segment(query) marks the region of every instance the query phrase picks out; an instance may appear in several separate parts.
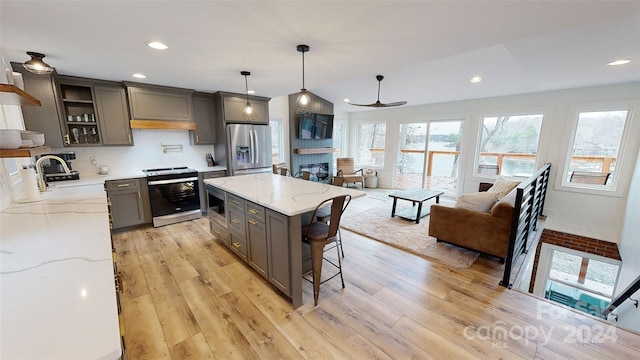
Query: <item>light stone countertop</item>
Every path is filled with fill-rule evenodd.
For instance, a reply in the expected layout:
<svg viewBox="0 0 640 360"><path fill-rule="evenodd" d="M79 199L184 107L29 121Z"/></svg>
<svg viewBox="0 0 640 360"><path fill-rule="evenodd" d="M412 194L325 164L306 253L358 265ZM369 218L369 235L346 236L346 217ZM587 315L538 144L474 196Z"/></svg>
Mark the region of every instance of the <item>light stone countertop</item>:
<svg viewBox="0 0 640 360"><path fill-rule="evenodd" d="M208 179L204 180L205 184L209 184L228 192L288 216L293 216L313 211L320 202L336 196L348 194L355 198L366 196L366 192L351 188L342 187L290 177L282 176L269 173L258 173L245 175Z"/></svg>
<svg viewBox="0 0 640 360"><path fill-rule="evenodd" d="M77 186L65 185L46 192L44 201L11 205L0 213L0 287L1 291L0 322L0 359L116 359L121 356L120 337L113 268L107 202L102 180L95 183L80 180L75 182Z"/></svg>

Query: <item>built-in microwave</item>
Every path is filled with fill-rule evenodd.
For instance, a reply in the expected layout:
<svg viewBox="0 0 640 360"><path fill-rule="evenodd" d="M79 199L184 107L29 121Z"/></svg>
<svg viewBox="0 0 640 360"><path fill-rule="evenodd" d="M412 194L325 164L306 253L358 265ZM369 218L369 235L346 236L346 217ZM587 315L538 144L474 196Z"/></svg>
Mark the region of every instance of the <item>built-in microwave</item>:
<svg viewBox="0 0 640 360"><path fill-rule="evenodd" d="M207 215L210 219L215 221L225 228L227 227L226 220L225 193L221 190L208 184L206 185L207 195Z"/></svg>

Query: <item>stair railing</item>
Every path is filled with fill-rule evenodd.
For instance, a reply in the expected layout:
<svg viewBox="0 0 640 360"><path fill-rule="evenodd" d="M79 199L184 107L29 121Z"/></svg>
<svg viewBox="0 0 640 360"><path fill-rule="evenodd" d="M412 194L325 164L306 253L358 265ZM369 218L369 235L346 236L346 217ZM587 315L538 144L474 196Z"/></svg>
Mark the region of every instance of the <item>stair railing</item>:
<svg viewBox="0 0 640 360"><path fill-rule="evenodd" d="M631 296L640 289L640 274L624 291L614 298L610 305L601 313L605 318L614 310L627 299L634 301L634 304L637 309L638 305L638 300L632 299L631 300ZM617 322L617 315L614 314L616 319Z"/></svg>

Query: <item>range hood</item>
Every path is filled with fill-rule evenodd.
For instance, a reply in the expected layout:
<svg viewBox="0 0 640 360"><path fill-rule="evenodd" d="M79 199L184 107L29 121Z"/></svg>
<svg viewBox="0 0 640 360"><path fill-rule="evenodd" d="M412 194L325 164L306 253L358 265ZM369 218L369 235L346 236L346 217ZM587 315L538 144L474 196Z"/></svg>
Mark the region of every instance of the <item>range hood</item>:
<svg viewBox="0 0 640 360"><path fill-rule="evenodd" d="M192 121L166 120L150 120L146 119L142 120L132 119L130 121L130 127L133 129L146 129L169 130L196 130L196 123Z"/></svg>

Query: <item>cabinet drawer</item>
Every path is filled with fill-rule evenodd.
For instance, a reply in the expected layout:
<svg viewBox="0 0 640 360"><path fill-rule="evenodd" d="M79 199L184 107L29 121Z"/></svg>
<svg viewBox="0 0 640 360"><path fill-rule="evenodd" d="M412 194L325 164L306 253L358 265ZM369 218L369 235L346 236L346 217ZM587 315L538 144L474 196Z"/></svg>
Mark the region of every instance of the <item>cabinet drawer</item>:
<svg viewBox="0 0 640 360"><path fill-rule="evenodd" d="M230 242L230 249L239 256L246 262L247 260L247 253L246 238L244 233L239 233L234 230L229 230Z"/></svg>
<svg viewBox="0 0 640 360"><path fill-rule="evenodd" d="M124 179L122 180L114 180L106 181L105 184L107 191L115 191L121 190L140 189L140 183L139 179Z"/></svg>
<svg viewBox="0 0 640 360"><path fill-rule="evenodd" d="M227 246L229 246L229 237L228 230L224 227L219 224L215 221L210 219L209 221L210 223L210 230L211 234L215 236L219 241L223 243Z"/></svg>
<svg viewBox="0 0 640 360"><path fill-rule="evenodd" d="M244 212L245 200L243 199L227 193L227 204L230 209L234 207L242 212Z"/></svg>
<svg viewBox="0 0 640 360"><path fill-rule="evenodd" d="M228 210L229 221L228 219L229 230L233 229L244 234L245 232L245 217L244 212L233 209Z"/></svg>
<svg viewBox="0 0 640 360"><path fill-rule="evenodd" d="M247 215L263 223L264 223L265 219L265 208L261 206L251 202L247 201L245 206Z"/></svg>
<svg viewBox="0 0 640 360"><path fill-rule="evenodd" d="M203 178L206 179L222 177L225 177L226 175L226 171L222 170L218 170L220 171L214 171L204 172L203 174Z"/></svg>

